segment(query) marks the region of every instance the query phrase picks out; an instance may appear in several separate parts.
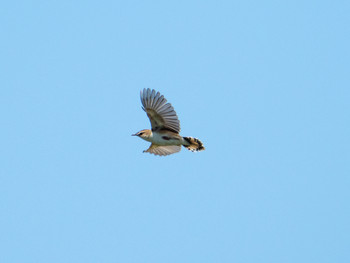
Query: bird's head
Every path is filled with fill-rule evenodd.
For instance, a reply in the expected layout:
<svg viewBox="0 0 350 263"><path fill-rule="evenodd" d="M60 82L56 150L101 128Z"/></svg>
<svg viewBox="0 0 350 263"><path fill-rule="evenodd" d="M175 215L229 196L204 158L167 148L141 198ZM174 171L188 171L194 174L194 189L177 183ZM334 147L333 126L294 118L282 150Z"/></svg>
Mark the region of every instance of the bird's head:
<svg viewBox="0 0 350 263"><path fill-rule="evenodd" d="M148 129L144 129L146 130L142 130L134 134L131 135L133 136L137 136L147 141L149 140L152 135L152 131Z"/></svg>

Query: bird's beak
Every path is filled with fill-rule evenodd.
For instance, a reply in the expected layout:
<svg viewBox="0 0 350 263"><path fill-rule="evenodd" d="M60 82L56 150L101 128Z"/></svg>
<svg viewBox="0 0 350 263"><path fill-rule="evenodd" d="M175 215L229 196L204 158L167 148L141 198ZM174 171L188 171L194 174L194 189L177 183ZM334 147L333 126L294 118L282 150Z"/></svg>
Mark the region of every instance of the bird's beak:
<svg viewBox="0 0 350 263"><path fill-rule="evenodd" d="M132 134L131 136L136 136L136 134Z"/></svg>

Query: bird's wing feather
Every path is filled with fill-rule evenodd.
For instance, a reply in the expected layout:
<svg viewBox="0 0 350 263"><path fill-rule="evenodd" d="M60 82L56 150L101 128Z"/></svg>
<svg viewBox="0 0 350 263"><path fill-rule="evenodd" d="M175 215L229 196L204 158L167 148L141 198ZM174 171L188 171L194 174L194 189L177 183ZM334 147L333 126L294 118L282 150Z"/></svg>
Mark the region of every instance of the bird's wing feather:
<svg viewBox="0 0 350 263"><path fill-rule="evenodd" d="M168 103L164 96L154 90L150 90L149 88L141 91L141 100L143 107L143 111L144 109L146 113L151 122L152 130L167 129L177 133L181 132L180 131L180 123L178 119L177 115L174 109L170 103Z"/></svg>
<svg viewBox="0 0 350 263"><path fill-rule="evenodd" d="M146 150L143 152L147 152L155 155L164 156L179 152L180 150L181 152L181 146L174 145L160 146L152 143L150 147Z"/></svg>

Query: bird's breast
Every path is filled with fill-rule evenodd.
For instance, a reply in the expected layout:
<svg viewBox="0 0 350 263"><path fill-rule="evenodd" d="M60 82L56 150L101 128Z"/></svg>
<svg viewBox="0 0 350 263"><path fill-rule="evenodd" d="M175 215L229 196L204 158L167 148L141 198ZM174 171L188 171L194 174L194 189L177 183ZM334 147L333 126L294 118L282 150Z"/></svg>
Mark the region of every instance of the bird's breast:
<svg viewBox="0 0 350 263"><path fill-rule="evenodd" d="M180 145L181 143L181 137L180 135L176 135L164 133L153 132L152 141L154 143L158 145Z"/></svg>

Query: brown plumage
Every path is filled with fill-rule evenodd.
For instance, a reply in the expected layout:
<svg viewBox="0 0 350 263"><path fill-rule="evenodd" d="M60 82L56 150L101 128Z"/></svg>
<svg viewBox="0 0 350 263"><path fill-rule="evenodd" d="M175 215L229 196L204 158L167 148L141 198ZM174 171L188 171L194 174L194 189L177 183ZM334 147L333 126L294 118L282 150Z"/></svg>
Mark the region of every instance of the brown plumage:
<svg viewBox="0 0 350 263"><path fill-rule="evenodd" d="M180 123L174 109L170 103L168 103L164 96L154 90L144 89L141 95L142 108L146 112L149 119L150 119L152 130L142 130L133 135L141 138L152 143L150 147L143 152L148 152L157 155L163 156L178 152L181 150L181 145L192 151L201 151L205 149L201 141L198 139L190 137L183 137L179 134L180 130Z"/></svg>

